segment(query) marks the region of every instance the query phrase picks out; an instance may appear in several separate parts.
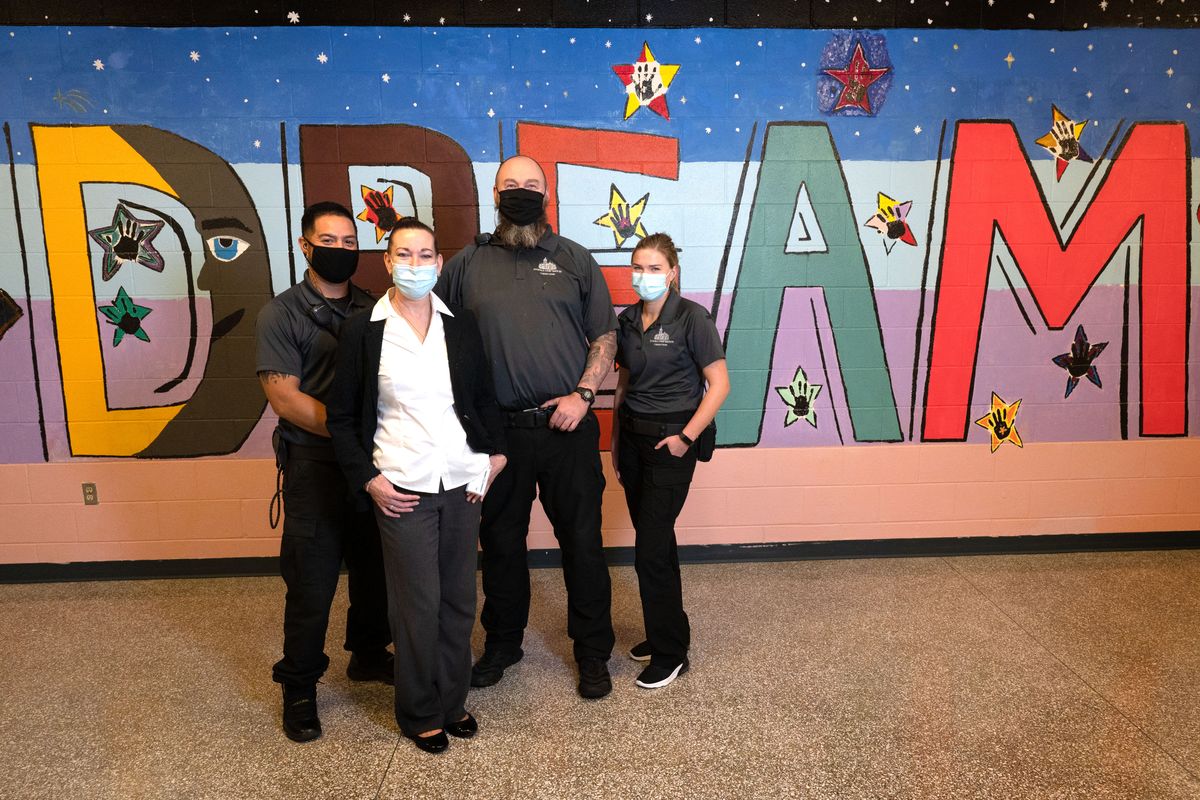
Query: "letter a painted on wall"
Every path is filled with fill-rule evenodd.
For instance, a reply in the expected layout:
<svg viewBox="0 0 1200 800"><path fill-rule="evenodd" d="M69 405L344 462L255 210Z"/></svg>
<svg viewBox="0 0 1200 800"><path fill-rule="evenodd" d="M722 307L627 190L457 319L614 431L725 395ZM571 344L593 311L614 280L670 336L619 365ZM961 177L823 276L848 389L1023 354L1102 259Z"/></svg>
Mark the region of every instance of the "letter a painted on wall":
<svg viewBox="0 0 1200 800"><path fill-rule="evenodd" d="M798 191L790 229L785 247L785 253L828 252L828 247L816 218L806 184L802 182Z"/></svg>
<svg viewBox="0 0 1200 800"><path fill-rule="evenodd" d="M767 127L758 182L732 305L726 348L732 391L720 414L719 437L721 444L757 444L761 431L773 353L785 289L810 287L823 289L855 441L900 441L901 435L871 281L843 173L827 126L822 123L772 123Z"/></svg>

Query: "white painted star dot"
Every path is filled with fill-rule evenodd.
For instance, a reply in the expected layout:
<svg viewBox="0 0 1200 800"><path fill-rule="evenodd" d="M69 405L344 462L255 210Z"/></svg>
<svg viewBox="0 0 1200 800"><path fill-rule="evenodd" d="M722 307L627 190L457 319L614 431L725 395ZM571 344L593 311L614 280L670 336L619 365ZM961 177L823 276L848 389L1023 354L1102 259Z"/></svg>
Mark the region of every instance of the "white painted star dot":
<svg viewBox="0 0 1200 800"><path fill-rule="evenodd" d="M444 25L446 21L446 19L443 15L443 17L439 17L439 23L440 25Z"/></svg>
<svg viewBox="0 0 1200 800"><path fill-rule="evenodd" d="M490 118L494 118L496 112L495 112L493 108L489 108L487 112L487 116Z"/></svg>
<svg viewBox="0 0 1200 800"><path fill-rule="evenodd" d="M757 42L757 46L759 47L763 47L764 45L763 41L762 40L758 40Z"/></svg>
<svg viewBox="0 0 1200 800"><path fill-rule="evenodd" d="M1124 90L1124 94L1129 94L1130 92L1129 88L1125 88Z"/></svg>
<svg viewBox="0 0 1200 800"><path fill-rule="evenodd" d="M680 99L680 103L682 104L686 104L687 100L686 96L681 96Z"/></svg>
<svg viewBox="0 0 1200 800"><path fill-rule="evenodd" d="M702 38L700 36L696 36L694 39L694 43L696 44L700 44L702 42Z"/></svg>
<svg viewBox="0 0 1200 800"><path fill-rule="evenodd" d="M951 86L949 90L950 90L951 93L956 93L957 90L955 86Z"/></svg>
<svg viewBox="0 0 1200 800"><path fill-rule="evenodd" d="M1088 44L1087 48L1089 51L1093 51L1094 47L1094 44Z"/></svg>
<svg viewBox="0 0 1200 800"><path fill-rule="evenodd" d="M653 15L649 13L648 12L645 16L646 23L647 22L651 22L653 18Z"/></svg>
<svg viewBox="0 0 1200 800"><path fill-rule="evenodd" d="M612 44L611 40L606 40L604 44L605 48L611 48Z"/></svg>
<svg viewBox="0 0 1200 800"><path fill-rule="evenodd" d="M96 59L91 63L95 70L99 71L103 71L105 67L104 62L100 59Z"/></svg>
<svg viewBox="0 0 1200 800"><path fill-rule="evenodd" d="M1109 4L1108 4L1107 0L1102 0L1099 4L1099 8L1103 11L1107 10Z"/></svg>
<svg viewBox="0 0 1200 800"><path fill-rule="evenodd" d="M189 54L189 59L194 63L199 61L201 57L199 52L195 50L191 50Z"/></svg>
<svg viewBox="0 0 1200 800"><path fill-rule="evenodd" d="M328 63L329 58L324 52L320 52L316 57L316 59L319 63L324 64Z"/></svg>
<svg viewBox="0 0 1200 800"><path fill-rule="evenodd" d="M408 23L406 22L411 22L411 15L407 13L405 13L402 17L403 22Z"/></svg>
<svg viewBox="0 0 1200 800"><path fill-rule="evenodd" d="M1090 100L1093 96L1093 92L1090 90L1086 92L1086 97Z"/></svg>
<svg viewBox="0 0 1200 800"><path fill-rule="evenodd" d="M386 83L390 83L391 78L389 73L382 73L381 78L382 82Z"/></svg>
<svg viewBox="0 0 1200 800"><path fill-rule="evenodd" d="M257 139L256 138L253 142L253 146L257 149L261 148L261 140Z"/></svg>
<svg viewBox="0 0 1200 800"><path fill-rule="evenodd" d="M712 128L710 127L705 127L705 133L707 134L711 134L712 130Z"/></svg>
<svg viewBox="0 0 1200 800"><path fill-rule="evenodd" d="M914 127L913 132L918 135L922 132L922 127L918 125Z"/></svg>
<svg viewBox="0 0 1200 800"><path fill-rule="evenodd" d="M569 40L569 44L573 45L577 42L576 37L570 37Z"/></svg>
<svg viewBox="0 0 1200 800"><path fill-rule="evenodd" d="M1169 78L1174 76L1174 72L1173 68L1169 67L1166 71L1166 74Z"/></svg>
<svg viewBox="0 0 1200 800"><path fill-rule="evenodd" d="M298 24L300 21L300 16L298 12L294 11L289 11L286 16L289 23L294 24Z"/></svg>

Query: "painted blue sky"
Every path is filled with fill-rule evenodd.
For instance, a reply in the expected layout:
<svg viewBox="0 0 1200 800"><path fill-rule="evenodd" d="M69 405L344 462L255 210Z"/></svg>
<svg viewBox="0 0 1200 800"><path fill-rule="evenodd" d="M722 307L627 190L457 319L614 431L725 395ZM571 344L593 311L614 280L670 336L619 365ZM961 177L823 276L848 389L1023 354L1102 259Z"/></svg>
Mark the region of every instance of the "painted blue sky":
<svg viewBox="0 0 1200 800"><path fill-rule="evenodd" d="M27 123L149 123L195 140L235 163L279 161L281 121L287 130L290 161L298 159L297 124L334 122L419 124L447 133L479 161L497 160L500 129L511 153L515 122L525 120L676 136L684 161L740 161L753 123L775 120L826 120L842 157L851 160L928 160L935 156L942 119L1011 118L1034 159L1041 156L1031 142L1048 130L1052 102L1074 119L1098 121L1090 140L1096 151L1118 120L1190 120L1200 107L1200 33L1186 30L1024 31L889 30L870 34L884 39L892 70L886 97L873 97L877 116L824 115L817 107L822 55L834 38L862 36L848 31L688 29L655 30L312 27L163 29L47 27L0 29L0 102L13 131L18 163L32 160ZM667 93L670 121L644 107L624 120L624 87L611 65L635 62L645 41L661 63L681 66Z"/></svg>

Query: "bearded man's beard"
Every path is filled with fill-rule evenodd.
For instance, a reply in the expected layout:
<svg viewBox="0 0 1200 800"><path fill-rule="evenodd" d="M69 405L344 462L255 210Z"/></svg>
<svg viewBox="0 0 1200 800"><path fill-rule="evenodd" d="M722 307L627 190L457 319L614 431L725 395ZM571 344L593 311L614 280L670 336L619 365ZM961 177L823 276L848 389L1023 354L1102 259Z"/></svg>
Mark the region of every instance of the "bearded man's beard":
<svg viewBox="0 0 1200 800"><path fill-rule="evenodd" d="M541 217L536 221L527 225L517 225L509 221L501 214L499 223L494 234L494 239L503 246L513 249L532 249L536 246L549 227L547 217L544 210Z"/></svg>

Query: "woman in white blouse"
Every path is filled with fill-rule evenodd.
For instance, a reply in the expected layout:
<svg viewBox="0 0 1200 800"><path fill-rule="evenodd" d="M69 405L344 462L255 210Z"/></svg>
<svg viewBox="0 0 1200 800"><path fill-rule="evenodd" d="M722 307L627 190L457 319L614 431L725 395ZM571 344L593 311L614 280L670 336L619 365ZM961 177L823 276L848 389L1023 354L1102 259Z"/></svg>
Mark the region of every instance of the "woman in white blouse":
<svg viewBox="0 0 1200 800"><path fill-rule="evenodd" d="M442 265L432 229L414 218L404 218L392 230L385 259L394 285L370 310L349 319L342 327L335 384L327 422L341 466L364 502L372 502L381 532L389 602L389 616L395 647L395 713L401 731L425 752L443 752L452 736L469 739L479 728L465 707L471 664L470 636L475 616L475 569L481 499L506 462L502 422L477 325L467 310L449 307L431 291Z"/></svg>

